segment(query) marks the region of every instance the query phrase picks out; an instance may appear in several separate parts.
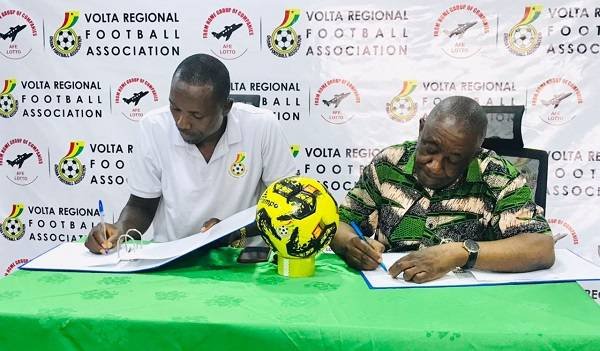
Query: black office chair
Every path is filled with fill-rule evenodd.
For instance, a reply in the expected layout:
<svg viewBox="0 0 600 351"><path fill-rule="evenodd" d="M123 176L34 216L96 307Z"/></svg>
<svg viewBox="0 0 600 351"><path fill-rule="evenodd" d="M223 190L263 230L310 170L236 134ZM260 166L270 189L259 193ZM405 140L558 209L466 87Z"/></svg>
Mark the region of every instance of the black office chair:
<svg viewBox="0 0 600 351"><path fill-rule="evenodd" d="M524 110L524 106L482 106L488 118L488 122L487 135L482 146L487 149L491 149L514 164L521 173L525 176L527 183L533 190L535 203L545 209L546 205L546 196L548 165L548 155L546 151L534 149L524 148L524 145L521 132L521 123Z"/></svg>
<svg viewBox="0 0 600 351"><path fill-rule="evenodd" d="M235 102L244 103L252 105L256 107L260 107L260 95L244 94L229 94L230 98Z"/></svg>

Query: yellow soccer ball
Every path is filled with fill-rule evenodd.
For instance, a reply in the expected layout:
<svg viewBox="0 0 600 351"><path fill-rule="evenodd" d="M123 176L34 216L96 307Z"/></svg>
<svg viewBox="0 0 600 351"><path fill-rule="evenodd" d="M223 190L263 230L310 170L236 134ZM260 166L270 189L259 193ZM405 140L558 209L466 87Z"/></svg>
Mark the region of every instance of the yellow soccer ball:
<svg viewBox="0 0 600 351"><path fill-rule="evenodd" d="M263 193L258 202L256 219L257 225L264 239L280 257L304 259L315 255L327 245L334 235L339 223L339 215L336 202L323 185L313 178L293 176L278 180L270 185Z"/></svg>

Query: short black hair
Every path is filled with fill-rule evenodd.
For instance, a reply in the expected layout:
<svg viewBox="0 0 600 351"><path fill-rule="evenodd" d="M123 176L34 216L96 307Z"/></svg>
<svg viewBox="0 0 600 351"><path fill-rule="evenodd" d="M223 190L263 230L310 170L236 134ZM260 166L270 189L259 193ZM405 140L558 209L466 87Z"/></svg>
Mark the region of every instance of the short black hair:
<svg viewBox="0 0 600 351"><path fill-rule="evenodd" d="M212 85L214 96L217 102L222 102L228 100L230 89L230 78L228 70L224 64L215 57L205 54L194 54L184 59L177 67L173 75L173 80L178 80L194 86L199 86L208 84Z"/></svg>
<svg viewBox="0 0 600 351"><path fill-rule="evenodd" d="M483 109L478 102L471 98L463 96L451 96L444 99L435 106L429 114L427 118L428 120L432 121L440 117L445 118L452 118L457 121L463 123L464 127L480 136L481 140L485 138L487 127L487 117Z"/></svg>

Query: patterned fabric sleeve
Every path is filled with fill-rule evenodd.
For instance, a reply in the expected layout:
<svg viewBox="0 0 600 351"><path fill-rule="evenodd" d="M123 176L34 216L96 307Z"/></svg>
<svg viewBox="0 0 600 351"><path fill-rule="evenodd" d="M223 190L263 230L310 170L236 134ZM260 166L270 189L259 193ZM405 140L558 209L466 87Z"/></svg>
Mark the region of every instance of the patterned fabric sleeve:
<svg viewBox="0 0 600 351"><path fill-rule="evenodd" d="M533 200L533 193L530 187L526 183L525 177L518 172L514 166L504 159L495 159L503 164L505 171L503 175L506 181L504 185L499 187L493 188L492 191L497 195L497 199L490 224L484 236L486 240L495 240L502 239L525 233L542 233L551 235L551 229L545 218L543 209L535 204Z"/></svg>
<svg viewBox="0 0 600 351"><path fill-rule="evenodd" d="M366 234L372 234L377 224L377 207L381 200L381 196L380 187L377 174L377 163L380 157L376 156L367 167L365 167L360 178L354 188L348 192L340 208L340 220L347 223L354 221L362 227L368 229Z"/></svg>

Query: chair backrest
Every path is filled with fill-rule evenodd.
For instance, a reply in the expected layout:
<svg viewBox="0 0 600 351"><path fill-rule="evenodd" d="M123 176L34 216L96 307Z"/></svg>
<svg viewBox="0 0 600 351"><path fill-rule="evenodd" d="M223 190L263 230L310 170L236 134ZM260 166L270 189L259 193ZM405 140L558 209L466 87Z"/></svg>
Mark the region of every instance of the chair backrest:
<svg viewBox="0 0 600 351"><path fill-rule="evenodd" d="M235 102L244 103L252 105L256 107L260 107L260 95L244 94L229 94L230 98Z"/></svg>
<svg viewBox="0 0 600 351"><path fill-rule="evenodd" d="M521 131L521 123L524 110L524 106L482 106L488 119L488 124L486 138L484 141L483 147L488 149L505 148L515 149L524 147Z"/></svg>
<svg viewBox="0 0 600 351"><path fill-rule="evenodd" d="M527 183L533 191L535 203L545 209L546 203L547 175L548 171L548 156L547 152L543 150L529 149L524 147L521 131L521 123L524 110L524 106L484 106L483 108L488 118L488 127L486 137L482 146L487 149L493 150L516 166L519 171L525 176Z"/></svg>

